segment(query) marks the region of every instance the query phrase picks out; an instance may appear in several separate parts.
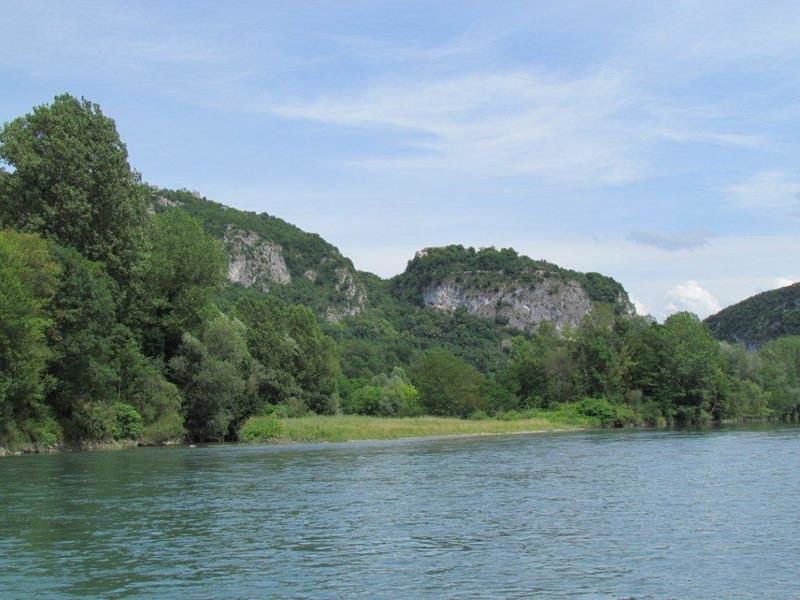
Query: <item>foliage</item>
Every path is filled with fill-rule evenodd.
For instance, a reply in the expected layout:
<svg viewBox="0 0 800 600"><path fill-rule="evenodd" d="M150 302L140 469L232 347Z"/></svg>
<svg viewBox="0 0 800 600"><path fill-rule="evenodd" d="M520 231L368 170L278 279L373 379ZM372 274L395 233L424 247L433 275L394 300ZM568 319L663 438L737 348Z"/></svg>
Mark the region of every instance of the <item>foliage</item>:
<svg viewBox="0 0 800 600"><path fill-rule="evenodd" d="M485 408L482 392L486 381L481 374L462 359L445 350L430 350L421 355L410 369L411 380L419 392L420 401L428 414L444 416L451 415L465 417L477 410Z"/></svg>
<svg viewBox="0 0 800 600"><path fill-rule="evenodd" d="M88 258L106 262L110 272L119 280L125 280L141 248L146 202L146 195L137 175L129 167L126 148L119 137L113 120L105 116L96 104L64 94L55 98L52 104L35 107L32 112L7 123L0 132L0 158L12 167L12 171L0 171L0 224L28 232L36 232L65 246L76 248Z"/></svg>
<svg viewBox="0 0 800 600"><path fill-rule="evenodd" d="M224 281L226 260L221 244L206 234L198 222L183 211L171 210L154 217L148 231L150 250L142 259L136 274L131 304L128 310L128 324L139 333L145 354L168 361L175 353L184 332L197 333L205 320L214 317L213 297Z"/></svg>
<svg viewBox="0 0 800 600"><path fill-rule="evenodd" d="M758 294L726 308L720 312L707 318L706 322L714 336L718 339L734 343L742 343L750 349L756 349L771 340L782 336L793 335L800 335L800 283Z"/></svg>
<svg viewBox="0 0 800 600"><path fill-rule="evenodd" d="M342 403L342 407L345 413L370 415L408 417L423 414L423 408L419 400L419 393L402 368L396 367L390 375L378 375L371 380L370 384L359 387L345 397Z"/></svg>
<svg viewBox="0 0 800 600"><path fill-rule="evenodd" d="M242 425L239 431L239 440L246 442L262 442L274 439L280 437L282 430L282 424L276 416L272 415L266 415L262 416L254 416L247 419Z"/></svg>
<svg viewBox="0 0 800 600"><path fill-rule="evenodd" d="M246 294L235 304L234 312L246 326L247 346L254 357L263 365L266 374L259 391L262 401L274 404L286 403L292 398L300 398L309 410L324 414L335 412L336 408L332 401L339 369L335 345L329 337L323 334L313 313L305 307L288 305L275 298L258 294Z"/></svg>
<svg viewBox="0 0 800 600"><path fill-rule="evenodd" d="M25 423L48 417L48 412L43 403L44 383L43 377L50 350L47 345L46 330L51 324L46 309L57 284L58 267L51 257L44 241L38 236L3 230L0 234L0 443L11 438L20 442L37 441L36 431L25 427Z"/></svg>
<svg viewBox="0 0 800 600"><path fill-rule="evenodd" d="M263 374L261 367L248 351L244 325L240 322L220 314L216 319L206 323L199 337L186 333L178 353L169 363L171 375L183 393L183 407L187 432L191 439L199 441L216 441L233 438L240 422L252 413Z"/></svg>

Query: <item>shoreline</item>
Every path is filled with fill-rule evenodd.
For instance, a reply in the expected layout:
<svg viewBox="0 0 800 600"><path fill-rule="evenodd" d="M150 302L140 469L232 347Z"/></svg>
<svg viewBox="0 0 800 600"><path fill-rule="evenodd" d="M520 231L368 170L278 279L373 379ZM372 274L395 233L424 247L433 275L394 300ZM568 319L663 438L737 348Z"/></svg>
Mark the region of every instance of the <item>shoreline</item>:
<svg viewBox="0 0 800 600"><path fill-rule="evenodd" d="M519 435L596 429L597 425L590 423L578 423L558 422L542 417L513 420L488 419L482 420L471 420L446 417L414 417L404 418L374 417L358 415L333 415L329 416L311 416L279 419L281 433L274 437L249 441L196 443L179 441L154 444L133 440L123 440L103 442L87 442L79 444L61 444L57 446L27 446L12 450L0 446L0 457L40 454L54 454L80 452L97 452L130 449L140 447L189 447L223 444L247 446L304 444L311 443L341 443L375 441L458 438L488 436Z"/></svg>
<svg viewBox="0 0 800 600"><path fill-rule="evenodd" d="M472 420L443 417L415 417L405 418L373 417L358 415L333 415L329 416L312 416L279 419L283 431L275 437L260 440L225 442L187 442L175 440L157 444L133 440L122 440L103 442L86 442L76 445L64 444L46 447L28 446L13 450L0 446L0 458L6 457L39 454L62 454L84 452L100 452L138 448L179 448L212 447L218 445L251 447L266 446L285 446L305 444L344 444L357 442L456 439L476 437L490 437L605 430L598 423L558 422L539 417L507 421L498 419ZM766 420L742 422L736 421L706 425L703 429L721 427L776 425L780 422ZM631 431L664 428L641 425L616 428Z"/></svg>

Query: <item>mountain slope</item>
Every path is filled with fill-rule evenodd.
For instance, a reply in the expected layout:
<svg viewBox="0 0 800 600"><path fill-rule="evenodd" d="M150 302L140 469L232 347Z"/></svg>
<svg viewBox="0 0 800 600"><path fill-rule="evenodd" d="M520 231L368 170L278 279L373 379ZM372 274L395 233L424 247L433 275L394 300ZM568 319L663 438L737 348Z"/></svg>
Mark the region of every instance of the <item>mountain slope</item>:
<svg viewBox="0 0 800 600"><path fill-rule="evenodd" d="M177 208L184 210L200 221L207 232L223 242L229 258L228 277L232 283L270 293L288 301L307 305L326 321L334 321L361 313L367 305L367 291L362 277L355 269L351 261L318 235L305 232L291 224L265 213L258 214L228 207L189 191L160 189L153 192L153 210L159 211Z"/></svg>
<svg viewBox="0 0 800 600"><path fill-rule="evenodd" d="M707 318L706 321L713 335L718 339L735 343L742 343L749 348L756 348L773 339L787 335L800 335L800 283L758 294L726 308L718 313Z"/></svg>

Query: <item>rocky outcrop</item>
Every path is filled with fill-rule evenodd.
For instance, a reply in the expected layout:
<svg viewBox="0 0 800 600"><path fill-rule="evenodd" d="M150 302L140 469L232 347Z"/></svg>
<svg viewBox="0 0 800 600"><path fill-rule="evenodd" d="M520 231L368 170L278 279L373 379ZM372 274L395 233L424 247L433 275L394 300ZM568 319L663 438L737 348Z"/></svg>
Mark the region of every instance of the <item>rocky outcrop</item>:
<svg viewBox="0 0 800 600"><path fill-rule="evenodd" d="M291 282L291 276L283 256L283 250L280 245L266 240L254 233L237 228L229 225L225 232L224 241L229 258L228 273L228 279L245 287L251 287L255 286L265 292L269 291L270 286L275 284L285 285Z"/></svg>
<svg viewBox="0 0 800 600"><path fill-rule="evenodd" d="M577 281L551 279L534 286L519 285L512 281L506 282L489 290L470 287L468 282L460 284L454 280L448 280L431 286L423 292L424 305L443 310L453 311L462 307L472 314L478 315L515 329L531 331L542 321L552 321L559 331L566 326L573 327L579 325L584 316L591 312L593 303L588 294Z"/></svg>
<svg viewBox="0 0 800 600"><path fill-rule="evenodd" d="M353 272L349 269L340 267L335 269L336 281L335 290L340 299L336 306L329 307L325 314L325 320L332 322L336 322L346 317L355 316L363 312L366 305L367 297L366 291L363 285L355 279Z"/></svg>

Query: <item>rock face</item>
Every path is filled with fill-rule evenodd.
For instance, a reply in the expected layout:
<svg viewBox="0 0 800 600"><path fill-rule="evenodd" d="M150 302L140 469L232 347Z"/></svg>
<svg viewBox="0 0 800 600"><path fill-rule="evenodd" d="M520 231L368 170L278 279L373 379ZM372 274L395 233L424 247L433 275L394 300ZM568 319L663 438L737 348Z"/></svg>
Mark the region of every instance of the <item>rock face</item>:
<svg viewBox="0 0 800 600"><path fill-rule="evenodd" d="M483 290L449 280L428 287L423 294L423 303L434 308L451 311L462 308L473 314L490 319L499 324L507 325L515 329L531 331L542 321L552 321L559 331L566 326L573 327L579 325L584 316L590 313L593 307L593 302L578 282L554 280L544 282L535 286L523 286L510 281L490 290Z"/></svg>
<svg viewBox="0 0 800 600"><path fill-rule="evenodd" d="M325 319L330 322L336 322L346 317L359 315L363 311L366 305L367 298L366 291L361 283L356 281L351 270L344 268L335 268L336 279L335 290L341 299L337 306L328 308L325 314Z"/></svg>
<svg viewBox="0 0 800 600"><path fill-rule="evenodd" d="M291 282L291 276L283 256L283 250L281 246L263 239L259 235L229 225L225 232L224 239L225 246L229 256L228 275L229 280L247 287L256 286L264 292L269 291L269 287L274 284L285 285Z"/></svg>

